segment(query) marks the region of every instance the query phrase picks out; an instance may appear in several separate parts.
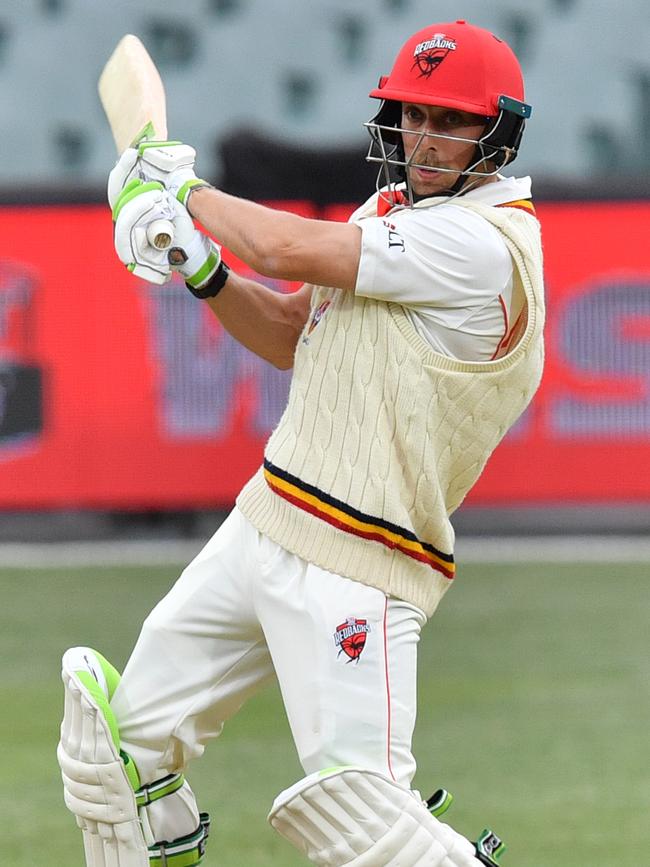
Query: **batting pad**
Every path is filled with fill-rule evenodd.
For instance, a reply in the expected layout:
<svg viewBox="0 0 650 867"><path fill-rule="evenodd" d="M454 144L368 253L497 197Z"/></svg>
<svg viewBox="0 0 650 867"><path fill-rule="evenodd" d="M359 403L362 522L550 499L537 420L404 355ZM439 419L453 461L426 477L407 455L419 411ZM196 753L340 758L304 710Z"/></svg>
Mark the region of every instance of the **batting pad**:
<svg viewBox="0 0 650 867"><path fill-rule="evenodd" d="M129 773L119 750L119 732L108 701L120 675L98 654L89 648L70 649L63 656L62 673L65 695L65 707L57 756L61 768L66 806L74 814L83 834L84 848L87 867L149 867L149 857L138 816L133 782L137 783L137 773L132 765Z"/></svg>
<svg viewBox="0 0 650 867"><path fill-rule="evenodd" d="M279 795L275 800L268 818L274 828L314 863L323 867L466 867L481 867L474 845L451 828L434 817L415 793L400 786L380 773L355 767L340 767L310 775Z"/></svg>

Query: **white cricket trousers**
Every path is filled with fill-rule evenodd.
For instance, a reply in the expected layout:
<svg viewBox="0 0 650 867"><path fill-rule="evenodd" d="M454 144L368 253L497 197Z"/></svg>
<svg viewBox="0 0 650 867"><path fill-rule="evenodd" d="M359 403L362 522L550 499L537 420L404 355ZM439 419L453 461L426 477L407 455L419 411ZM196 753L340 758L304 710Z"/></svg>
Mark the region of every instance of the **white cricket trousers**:
<svg viewBox="0 0 650 867"><path fill-rule="evenodd" d="M381 591L321 569L292 554L257 531L236 508L145 621L112 703L121 733L123 749L134 759L144 783L184 769L190 760L202 754L208 741L219 734L224 724L272 675L277 677L298 755L306 775L331 766L352 764L381 772L408 789L416 768L410 747L416 714L416 650L425 615L415 606L387 597Z"/></svg>

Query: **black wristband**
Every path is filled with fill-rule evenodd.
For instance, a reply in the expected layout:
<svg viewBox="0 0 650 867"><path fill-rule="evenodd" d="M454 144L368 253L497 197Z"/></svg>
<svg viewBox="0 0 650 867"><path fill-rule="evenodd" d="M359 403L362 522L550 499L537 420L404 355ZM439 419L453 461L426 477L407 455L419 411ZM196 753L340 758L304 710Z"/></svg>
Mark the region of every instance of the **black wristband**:
<svg viewBox="0 0 650 867"><path fill-rule="evenodd" d="M222 259L211 280L200 288L194 287L190 284L186 282L185 284L188 290L196 297L203 300L210 298L216 297L225 284L231 270Z"/></svg>

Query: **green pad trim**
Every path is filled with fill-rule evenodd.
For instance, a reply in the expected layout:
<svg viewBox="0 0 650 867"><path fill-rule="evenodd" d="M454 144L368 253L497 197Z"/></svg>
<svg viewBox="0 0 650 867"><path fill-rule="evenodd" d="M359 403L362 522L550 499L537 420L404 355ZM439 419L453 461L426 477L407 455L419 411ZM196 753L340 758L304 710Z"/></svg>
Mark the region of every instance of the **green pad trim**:
<svg viewBox="0 0 650 867"><path fill-rule="evenodd" d="M119 751L120 747L120 740L118 724L114 713L109 705L109 701L102 689L90 672L84 671L76 671L76 675L102 713L108 725L115 748Z"/></svg>
<svg viewBox="0 0 650 867"><path fill-rule="evenodd" d="M356 766L347 766L333 766L323 769L318 772L318 776L326 776L332 774L336 772L342 772L351 769L356 769Z"/></svg>
<svg viewBox="0 0 650 867"><path fill-rule="evenodd" d="M141 788L141 785L138 771L131 757L127 753L120 749L120 755L124 763L126 775L135 793Z"/></svg>
<svg viewBox="0 0 650 867"><path fill-rule="evenodd" d="M155 844L148 849L150 867L194 867L202 862L205 852L206 842L209 835L210 819L208 813L200 813L200 823L198 828L194 833L170 842L165 841Z"/></svg>
<svg viewBox="0 0 650 867"><path fill-rule="evenodd" d="M101 654L93 649L93 651L99 662L106 680L108 691L108 701L112 700L114 694L121 679L121 673Z"/></svg>
<svg viewBox="0 0 650 867"><path fill-rule="evenodd" d="M448 791L442 788L438 790L427 800L426 805L430 813L437 818L444 814L449 808L453 801L453 795Z"/></svg>
<svg viewBox="0 0 650 867"><path fill-rule="evenodd" d="M136 793L136 803L139 808L145 806L171 794L177 791L183 786L185 779L183 774L171 774L152 783L147 785L143 785Z"/></svg>
<svg viewBox="0 0 650 867"><path fill-rule="evenodd" d="M121 749L119 729L116 717L109 703L113 696L121 678L119 671L99 653L92 649L101 667L106 680L109 693L108 698L97 681L89 671L79 670L74 673L91 696L106 720L113 743L123 761L127 777L134 791L137 792L141 788L139 774L131 757Z"/></svg>

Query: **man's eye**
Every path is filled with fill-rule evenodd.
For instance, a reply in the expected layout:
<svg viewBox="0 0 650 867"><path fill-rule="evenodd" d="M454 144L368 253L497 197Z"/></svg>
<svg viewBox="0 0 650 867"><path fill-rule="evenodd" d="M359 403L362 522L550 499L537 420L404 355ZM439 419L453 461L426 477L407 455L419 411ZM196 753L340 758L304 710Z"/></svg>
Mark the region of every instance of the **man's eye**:
<svg viewBox="0 0 650 867"><path fill-rule="evenodd" d="M463 117L457 112L448 112L445 117L446 123L450 126L459 126L463 124Z"/></svg>

